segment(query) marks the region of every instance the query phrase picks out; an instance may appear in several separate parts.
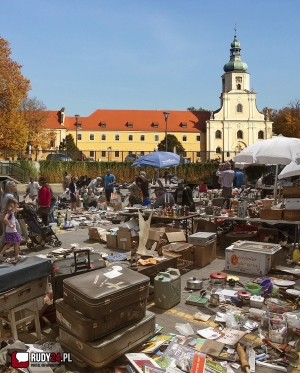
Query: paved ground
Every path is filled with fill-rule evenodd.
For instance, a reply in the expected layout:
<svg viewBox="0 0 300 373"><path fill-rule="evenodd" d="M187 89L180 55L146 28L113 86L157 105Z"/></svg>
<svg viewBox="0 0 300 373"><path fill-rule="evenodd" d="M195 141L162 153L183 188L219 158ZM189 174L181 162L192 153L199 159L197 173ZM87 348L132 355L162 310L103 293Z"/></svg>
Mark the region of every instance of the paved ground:
<svg viewBox="0 0 300 373"><path fill-rule="evenodd" d="M164 310L156 307L154 303L154 299L150 297L147 308L156 314L156 323L164 327L161 333L165 334L170 332L178 334L174 324L179 323L184 324L189 323L195 333L189 337L189 340L195 339L197 330L202 329L208 326L216 326L217 324L213 322L214 318L213 316L206 323L194 320L193 315L198 311L198 307L185 304L186 298L191 294L185 292L186 280L191 277L202 278L209 278L211 273L220 271L238 276L242 283L247 283L257 276L245 276L238 273L230 273L224 270L225 263L224 256L224 251L218 250L218 258L211 263L203 268L195 268L181 275L181 300L177 305L168 310ZM115 253L121 251L109 248L104 244L89 240L87 228L75 231L60 231L56 234L62 242L62 247L67 248L71 246L71 244L78 243L80 247L91 246L97 252ZM43 332L43 338L41 343L48 341L54 341L57 337L53 330L44 327ZM255 344L262 344L257 332L246 335L242 342L245 345L249 341ZM35 339L34 333L32 334L20 334L20 339L29 342L33 343ZM285 264L285 252L280 252L276 254L276 263ZM34 251L29 249L26 246L21 248L30 256L38 254ZM52 246L46 246L40 253L45 254L51 252ZM54 191L58 194L61 194L61 188L58 184ZM209 281L204 281L204 288L209 289ZM255 370L259 373L266 370L259 367ZM20 196L22 194L22 184L18 186ZM69 368L76 372L76 367L71 366ZM198 295L200 291L196 291L192 294ZM298 279L297 284L299 288L300 283ZM13 254L11 249L8 254ZM216 307L211 309L216 312ZM79 372L84 372L84 370L77 370ZM238 368L237 372L242 371Z"/></svg>

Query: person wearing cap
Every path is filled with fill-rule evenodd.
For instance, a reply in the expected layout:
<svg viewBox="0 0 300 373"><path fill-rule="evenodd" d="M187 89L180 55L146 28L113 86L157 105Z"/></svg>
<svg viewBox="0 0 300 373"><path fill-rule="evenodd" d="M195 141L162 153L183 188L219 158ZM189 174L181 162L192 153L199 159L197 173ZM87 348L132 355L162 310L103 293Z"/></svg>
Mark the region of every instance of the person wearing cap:
<svg viewBox="0 0 300 373"><path fill-rule="evenodd" d="M230 162L226 162L223 166L223 170L218 170L216 174L218 176L221 178L222 193L221 196L227 199L231 198L232 197L232 193L233 181L235 176L235 172L231 169L231 164Z"/></svg>
<svg viewBox="0 0 300 373"><path fill-rule="evenodd" d="M96 177L95 179L91 180L88 186L87 187L88 189L92 189L92 192L95 193L95 189L99 183L99 187L102 181L102 178L100 177Z"/></svg>
<svg viewBox="0 0 300 373"><path fill-rule="evenodd" d="M163 208L167 206L173 206L175 205L175 201L173 196L172 194L165 191L163 187L156 187L154 191L156 196L156 199L152 205L151 203L151 207L154 208L158 208L162 206Z"/></svg>

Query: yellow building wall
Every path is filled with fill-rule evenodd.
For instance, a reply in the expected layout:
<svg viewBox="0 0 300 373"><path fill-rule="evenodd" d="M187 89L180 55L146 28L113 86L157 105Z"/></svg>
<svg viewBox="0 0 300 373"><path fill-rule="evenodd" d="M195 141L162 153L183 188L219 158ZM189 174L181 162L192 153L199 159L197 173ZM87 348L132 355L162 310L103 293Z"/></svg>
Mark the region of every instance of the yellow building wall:
<svg viewBox="0 0 300 373"><path fill-rule="evenodd" d="M77 146L86 156L90 157L90 151L97 152L96 157L102 160L118 161L122 160L122 154L115 158L115 151L123 152L123 157L124 159L129 152L140 154L142 152L148 153L154 151L156 146L165 138L165 132L149 132L127 131L120 132L110 131L92 131L80 130L77 133L82 138L77 140ZM200 152L200 141L197 141L197 136L202 137L200 133L190 133L174 132L176 133L167 132L176 136L186 151L186 157L190 158L195 157L195 152ZM72 135L76 144L76 132L77 131L70 131L67 133ZM101 156L99 152L106 152L106 156ZM94 140L89 139L91 135L94 135ZM106 136L106 140L102 140L102 135ZM116 140L116 135L119 135L119 140ZM129 140L129 136L132 136L132 141ZM144 141L141 140L141 136L144 136Z"/></svg>

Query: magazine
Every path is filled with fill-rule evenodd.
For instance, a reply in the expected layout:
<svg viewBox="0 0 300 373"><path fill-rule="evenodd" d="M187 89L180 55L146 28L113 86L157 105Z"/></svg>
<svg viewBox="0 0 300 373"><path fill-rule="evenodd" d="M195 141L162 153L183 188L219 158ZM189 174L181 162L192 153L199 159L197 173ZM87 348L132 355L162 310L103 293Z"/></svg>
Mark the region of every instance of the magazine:
<svg viewBox="0 0 300 373"><path fill-rule="evenodd" d="M143 367L143 372L146 373L165 373L165 370L161 368L145 365Z"/></svg>
<svg viewBox="0 0 300 373"><path fill-rule="evenodd" d="M194 349L171 341L169 345L162 356L155 360L158 365L165 370L169 366L178 368L185 372L189 372L192 365L193 359L196 352Z"/></svg>
<svg viewBox="0 0 300 373"><path fill-rule="evenodd" d="M188 338L187 336L179 335L171 333L168 334L171 336L171 342L175 342L176 343L184 345Z"/></svg>
<svg viewBox="0 0 300 373"><path fill-rule="evenodd" d="M126 357L129 361L139 373L143 373L143 369L144 365L146 365L150 367L160 367L153 359L149 357L144 353L129 353L125 354Z"/></svg>
<svg viewBox="0 0 300 373"><path fill-rule="evenodd" d="M147 353L152 353L156 351L161 345L172 339L172 336L170 335L156 335L147 342L142 350L142 352Z"/></svg>

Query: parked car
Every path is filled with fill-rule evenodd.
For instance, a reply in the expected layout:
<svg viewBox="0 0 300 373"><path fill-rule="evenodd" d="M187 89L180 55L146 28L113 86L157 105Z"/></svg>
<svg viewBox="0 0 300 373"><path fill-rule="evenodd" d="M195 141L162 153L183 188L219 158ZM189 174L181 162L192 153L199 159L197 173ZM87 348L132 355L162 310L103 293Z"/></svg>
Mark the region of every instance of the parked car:
<svg viewBox="0 0 300 373"><path fill-rule="evenodd" d="M78 161L90 162L94 162L95 161L94 158L90 157L88 157L84 154L83 153L78 157Z"/></svg>
<svg viewBox="0 0 300 373"><path fill-rule="evenodd" d="M141 156L137 154L129 154L125 157L124 161L127 162L133 162Z"/></svg>
<svg viewBox="0 0 300 373"><path fill-rule="evenodd" d="M63 161L73 161L73 159L72 158L65 154L59 153L55 153L51 154L48 154L46 158L46 160Z"/></svg>

